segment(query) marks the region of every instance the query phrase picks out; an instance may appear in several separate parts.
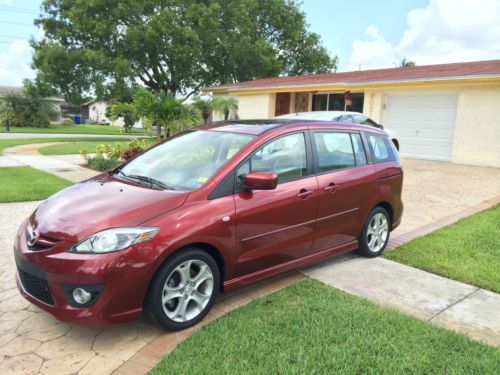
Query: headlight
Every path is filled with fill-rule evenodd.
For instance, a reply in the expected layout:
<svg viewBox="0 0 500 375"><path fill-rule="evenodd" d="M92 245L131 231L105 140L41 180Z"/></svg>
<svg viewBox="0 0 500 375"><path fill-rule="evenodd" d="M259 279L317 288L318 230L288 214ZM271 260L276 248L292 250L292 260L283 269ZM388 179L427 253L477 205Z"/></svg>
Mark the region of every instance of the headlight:
<svg viewBox="0 0 500 375"><path fill-rule="evenodd" d="M159 228L153 227L138 227L136 228L115 228L102 231L88 237L81 241L70 249L70 252L81 253L107 253L126 249L131 246L150 240L159 232Z"/></svg>

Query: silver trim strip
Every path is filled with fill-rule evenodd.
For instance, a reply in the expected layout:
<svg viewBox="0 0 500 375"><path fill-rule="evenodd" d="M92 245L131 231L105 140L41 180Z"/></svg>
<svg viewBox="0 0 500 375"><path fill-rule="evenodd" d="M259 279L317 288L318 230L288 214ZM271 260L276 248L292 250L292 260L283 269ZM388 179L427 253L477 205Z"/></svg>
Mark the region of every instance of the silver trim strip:
<svg viewBox="0 0 500 375"><path fill-rule="evenodd" d="M323 221L328 219L332 218L345 214L359 210L359 208L355 208L348 210L337 213L331 215L325 216L321 218L317 219L317 222Z"/></svg>

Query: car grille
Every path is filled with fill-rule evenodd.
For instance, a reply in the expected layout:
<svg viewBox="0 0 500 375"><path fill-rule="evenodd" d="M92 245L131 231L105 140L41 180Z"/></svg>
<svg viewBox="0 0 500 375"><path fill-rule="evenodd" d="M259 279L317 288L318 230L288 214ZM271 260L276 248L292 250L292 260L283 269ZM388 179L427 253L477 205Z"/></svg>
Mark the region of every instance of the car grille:
<svg viewBox="0 0 500 375"><path fill-rule="evenodd" d="M59 240L40 235L39 235L36 241L33 245L28 245L29 250L34 251L48 250L56 245L60 242Z"/></svg>
<svg viewBox="0 0 500 375"><path fill-rule="evenodd" d="M47 280L34 276L26 272L18 267L18 272L20 280L26 292L41 301L45 303L50 305L54 305L53 299L49 288Z"/></svg>

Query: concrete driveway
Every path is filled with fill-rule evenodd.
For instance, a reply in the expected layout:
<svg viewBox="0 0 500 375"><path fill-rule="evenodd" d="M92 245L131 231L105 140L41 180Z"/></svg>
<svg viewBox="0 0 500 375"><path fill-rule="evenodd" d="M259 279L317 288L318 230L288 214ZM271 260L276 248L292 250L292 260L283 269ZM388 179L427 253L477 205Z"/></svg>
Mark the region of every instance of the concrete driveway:
<svg viewBox="0 0 500 375"><path fill-rule="evenodd" d="M36 201L13 204L0 204L0 374L17 373L40 373L63 374L67 373L92 374L109 374L116 370L153 340L164 337L167 342L171 339L158 328L147 323L140 322L104 329L90 329L73 326L59 322L20 297L15 287L15 266L12 254L12 242L19 223L37 206ZM446 163L415 160L404 160L405 170L404 195L405 209L403 222L394 235L400 235L478 204L493 197L500 195L500 169L472 167ZM160 356L167 351L152 343ZM138 369L135 373L146 372ZM240 300L244 293L239 293ZM175 333L173 340L178 340Z"/></svg>
<svg viewBox="0 0 500 375"><path fill-rule="evenodd" d="M403 159L404 170L403 201L405 206L402 223L391 236L397 236L411 231L433 222L440 220L500 195L500 168L477 167L441 162L412 159Z"/></svg>

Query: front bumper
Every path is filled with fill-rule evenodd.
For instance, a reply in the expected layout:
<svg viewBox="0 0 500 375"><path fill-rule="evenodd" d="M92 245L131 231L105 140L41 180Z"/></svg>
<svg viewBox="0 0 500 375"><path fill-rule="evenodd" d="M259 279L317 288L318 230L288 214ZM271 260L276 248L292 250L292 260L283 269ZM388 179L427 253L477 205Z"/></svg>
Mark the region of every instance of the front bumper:
<svg viewBox="0 0 500 375"><path fill-rule="evenodd" d="M127 250L106 254L93 255L69 253L65 251L73 244L62 241L50 249L39 251L30 251L25 238L26 223L23 223L16 239L14 247L14 254L17 267L16 283L21 294L29 301L53 315L59 320L79 325L94 326L102 326L136 320L141 316L144 297L154 271L152 251L146 243L139 248L134 247ZM89 306L75 307L67 288L77 286L99 289L99 293Z"/></svg>

